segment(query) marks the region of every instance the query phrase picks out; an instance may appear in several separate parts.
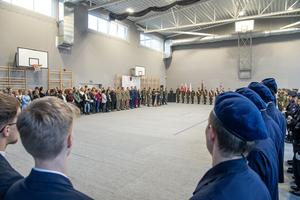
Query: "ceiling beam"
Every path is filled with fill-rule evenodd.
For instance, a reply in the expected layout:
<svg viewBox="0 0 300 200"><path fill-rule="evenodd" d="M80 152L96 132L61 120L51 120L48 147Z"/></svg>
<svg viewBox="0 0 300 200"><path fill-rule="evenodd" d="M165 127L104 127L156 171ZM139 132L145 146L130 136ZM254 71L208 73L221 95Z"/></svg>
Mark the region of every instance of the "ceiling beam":
<svg viewBox="0 0 300 200"><path fill-rule="evenodd" d="M284 29L292 27L300 24L300 21L293 23L280 28L280 29Z"/></svg>
<svg viewBox="0 0 300 200"><path fill-rule="evenodd" d="M101 4L90 7L88 10L89 11L100 8L112 5L126 1L128 0L112 0Z"/></svg>
<svg viewBox="0 0 300 200"><path fill-rule="evenodd" d="M165 15L167 15L171 13L173 12L170 9L169 11L164 12L150 17L142 19L135 21L135 23L139 23L153 19L161 17ZM186 9L194 7L199 5L205 3L212 1L213 0L203 0L197 3L193 4L192 4L188 6L183 6L177 10L175 11L173 11L175 13L182 11Z"/></svg>
<svg viewBox="0 0 300 200"><path fill-rule="evenodd" d="M196 32L192 32L178 31L159 31L162 32L170 33L181 34L195 35L200 36L216 36L213 34L202 33Z"/></svg>
<svg viewBox="0 0 300 200"><path fill-rule="evenodd" d="M208 22L204 22L193 24L185 25L176 27L172 27L159 29L146 30L145 33L157 32L162 31L178 29L183 28L187 28L199 26L214 24L219 23L234 22L243 20L256 19L261 18L268 17L276 15L285 14L291 13L300 12L300 9L293 9L295 10L290 10L271 13L265 14L260 15L250 16L241 17L237 19L227 19L215 21Z"/></svg>

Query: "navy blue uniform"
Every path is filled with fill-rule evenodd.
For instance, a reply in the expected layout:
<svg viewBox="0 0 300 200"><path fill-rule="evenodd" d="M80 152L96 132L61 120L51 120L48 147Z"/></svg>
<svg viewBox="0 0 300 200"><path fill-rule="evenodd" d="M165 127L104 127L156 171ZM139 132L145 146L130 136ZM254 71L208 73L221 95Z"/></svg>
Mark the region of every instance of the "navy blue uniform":
<svg viewBox="0 0 300 200"><path fill-rule="evenodd" d="M281 144L284 144L284 138L282 137L282 133L279 126L276 123L269 115L267 115L266 111L261 111L262 116L267 128L269 135L275 146L276 151L278 156L278 168L279 178L280 176L283 180L284 174L283 166L284 160L284 145ZM279 182L281 181L279 180L278 180Z"/></svg>
<svg viewBox="0 0 300 200"><path fill-rule="evenodd" d="M29 175L29 176L24 179L17 182L9 189L4 199L5 200L53 200L53 199L60 200L72 200L70 199L79 200L88 200L93 199L86 195L74 189L70 180L62 175L52 173L42 172L37 171L33 169Z"/></svg>
<svg viewBox="0 0 300 200"><path fill-rule="evenodd" d="M278 200L278 177L279 179L278 170L278 155L275 148L274 144L270 138L269 138L265 140L258 140L255 142L255 146L250 152L247 158L249 166L258 174L266 185L270 193L272 199L274 200Z"/></svg>
<svg viewBox="0 0 300 200"><path fill-rule="evenodd" d="M273 102L269 104L266 111L267 111L267 113L279 126L282 134L282 138L281 145L282 145L281 152L281 157L284 158L284 149L286 133L286 120L282 113L276 108L274 102ZM280 160L279 167L279 172L280 174L279 179L279 183L283 183L284 181L283 165L283 161L281 162Z"/></svg>
<svg viewBox="0 0 300 200"><path fill-rule="evenodd" d="M256 200L260 199L267 200L271 199L270 194L266 186L262 181L260 177L251 169L243 159L238 159L222 162L215 166L206 173L200 181L190 200Z"/></svg>
<svg viewBox="0 0 300 200"><path fill-rule="evenodd" d="M138 96L137 91L135 88L133 91L134 95L132 96L134 97L133 102L133 107L136 108L136 103Z"/></svg>
<svg viewBox="0 0 300 200"><path fill-rule="evenodd" d="M1 167L0 174L0 199L3 199L8 189L16 182L24 178L18 172L14 170L5 158L0 154L0 169Z"/></svg>
<svg viewBox="0 0 300 200"><path fill-rule="evenodd" d="M133 106L134 92L133 90L132 90L128 91L130 92L130 99L131 97L130 104L130 105L131 110Z"/></svg>

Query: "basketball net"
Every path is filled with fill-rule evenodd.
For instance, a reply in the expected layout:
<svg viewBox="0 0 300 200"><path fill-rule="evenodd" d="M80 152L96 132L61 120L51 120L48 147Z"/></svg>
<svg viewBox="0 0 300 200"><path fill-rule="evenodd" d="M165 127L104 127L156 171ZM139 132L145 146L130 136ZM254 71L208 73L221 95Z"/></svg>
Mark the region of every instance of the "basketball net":
<svg viewBox="0 0 300 200"><path fill-rule="evenodd" d="M244 33L246 33L248 29L248 26L246 25L242 26L241 27L241 31Z"/></svg>
<svg viewBox="0 0 300 200"><path fill-rule="evenodd" d="M32 66L35 72L36 72L41 70L41 66L43 65L37 64L33 64Z"/></svg>

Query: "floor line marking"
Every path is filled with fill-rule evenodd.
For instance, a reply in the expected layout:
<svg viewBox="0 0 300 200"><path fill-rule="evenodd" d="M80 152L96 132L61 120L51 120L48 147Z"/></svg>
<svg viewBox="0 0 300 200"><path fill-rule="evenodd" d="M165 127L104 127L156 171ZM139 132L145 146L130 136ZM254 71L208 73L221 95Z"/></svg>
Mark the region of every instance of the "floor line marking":
<svg viewBox="0 0 300 200"><path fill-rule="evenodd" d="M209 119L207 119L203 121L192 126L177 133L172 136L175 136L181 133L194 127L201 124L206 121Z"/></svg>
<svg viewBox="0 0 300 200"><path fill-rule="evenodd" d="M190 112L188 113L186 113L179 116L182 116L192 113Z"/></svg>

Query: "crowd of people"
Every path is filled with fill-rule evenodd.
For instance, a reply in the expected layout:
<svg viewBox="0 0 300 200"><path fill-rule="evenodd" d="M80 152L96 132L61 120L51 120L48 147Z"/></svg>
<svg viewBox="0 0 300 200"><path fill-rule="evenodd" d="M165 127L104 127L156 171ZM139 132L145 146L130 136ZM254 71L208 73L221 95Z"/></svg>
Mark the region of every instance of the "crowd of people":
<svg viewBox="0 0 300 200"><path fill-rule="evenodd" d="M134 87L125 89L118 86L117 90L89 88L85 87L78 90L74 88L63 91L57 88L44 92L43 88L36 88L34 92L21 91L15 92L8 88L7 94L0 94L0 164L2 168L0 172L0 199L92 199L86 195L74 189L66 175L67 161L73 142L72 128L74 117L80 113L80 109L86 114L110 110L132 109L139 106L139 102L150 107L150 101L162 105L167 102L166 98L167 90L152 90L144 88L141 92ZM300 197L300 95L295 91L288 92L286 98L288 103L283 112L276 108L276 100L282 103L280 94L276 97L278 91L275 79L270 78L257 82L252 82L246 87L238 89L234 92L229 91L216 94L214 108L210 113L205 131L206 141L206 146L212 157L212 167L199 182L190 200L207 199L271 199L275 200L279 199L278 190L278 183L284 183L284 149L286 140L293 143L293 159L286 162L294 167L287 169L294 175L295 183L292 187L292 194ZM35 159L35 166L26 179L13 169L5 158L5 149L8 144L14 144L18 138L18 132L25 150Z"/></svg>
<svg viewBox="0 0 300 200"><path fill-rule="evenodd" d="M118 87L116 91L114 88L107 87L107 89L104 87L100 89L96 88L89 88L86 86L79 89L79 90L75 87L66 90L62 90L58 87L45 91L43 87L36 87L35 90L18 90L14 91L10 88L7 88L7 94L16 97L19 101L22 106L21 109L25 108L31 101L48 96L52 96L57 97L61 99L66 102L69 102L74 104L80 109L82 114L88 115L103 112L117 111L136 108L142 105L150 107L150 104L159 106L167 104L168 100L168 92L167 88L154 89L148 88L147 91L145 87L142 91L135 86L130 88Z"/></svg>

